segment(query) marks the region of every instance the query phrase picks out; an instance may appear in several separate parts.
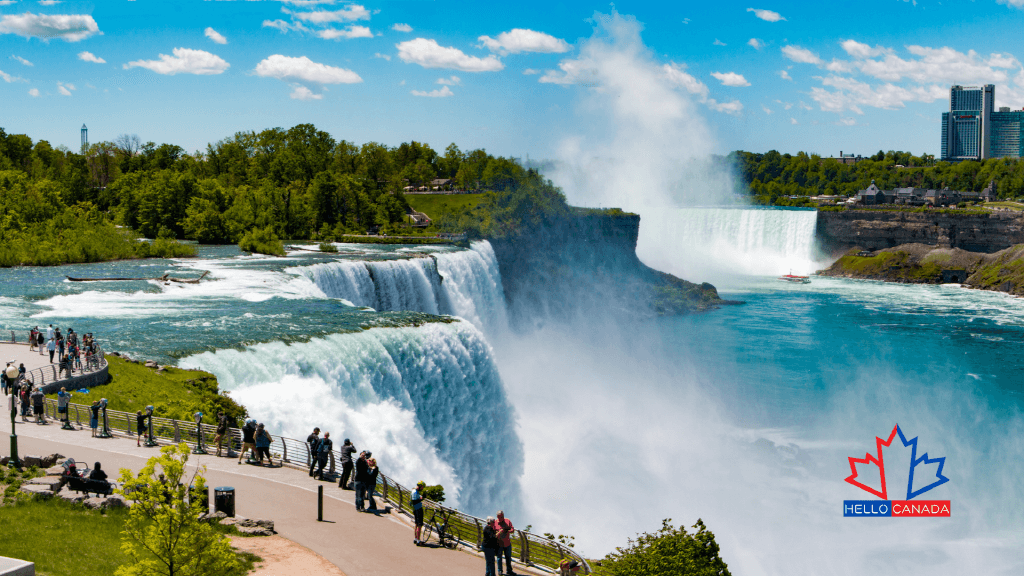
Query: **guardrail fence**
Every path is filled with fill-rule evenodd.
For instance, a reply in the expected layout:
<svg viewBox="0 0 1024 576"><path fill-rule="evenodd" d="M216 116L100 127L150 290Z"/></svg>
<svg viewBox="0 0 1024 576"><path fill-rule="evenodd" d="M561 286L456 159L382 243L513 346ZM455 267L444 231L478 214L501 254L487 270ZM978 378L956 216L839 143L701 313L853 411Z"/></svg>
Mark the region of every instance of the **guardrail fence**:
<svg viewBox="0 0 1024 576"><path fill-rule="evenodd" d="M556 572L562 559L569 557L579 561L586 575L592 571L586 560L573 550L555 541L518 529L512 540L513 556L528 565ZM152 416L153 438L178 443L184 443L195 447L200 436L206 452L215 453L216 426ZM423 500L425 521L430 522L433 514L450 514L448 530L462 545L479 549L485 520L444 506L429 500ZM274 458L291 467L308 470L312 457L308 445L303 441L275 435L270 449ZM412 516L411 490L381 472L375 489L386 501L391 503L402 513ZM115 435L135 436L137 423L135 414L107 409L107 419L111 433ZM80 427L89 426L90 406L70 403L68 407L68 418ZM224 440L225 448L230 441L232 450L239 450L242 442L242 431L232 427ZM58 420L56 400L47 398L45 408L46 417ZM340 462L340 451L331 451L328 469L334 475L335 462Z"/></svg>

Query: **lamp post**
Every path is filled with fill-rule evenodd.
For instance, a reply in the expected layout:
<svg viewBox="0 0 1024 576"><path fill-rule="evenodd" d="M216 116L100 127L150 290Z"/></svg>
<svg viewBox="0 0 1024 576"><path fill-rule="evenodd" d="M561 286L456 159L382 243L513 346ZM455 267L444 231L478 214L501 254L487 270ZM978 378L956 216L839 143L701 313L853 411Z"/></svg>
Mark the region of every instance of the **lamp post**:
<svg viewBox="0 0 1024 576"><path fill-rule="evenodd" d="M10 365L5 369L5 373L11 388L11 420L10 455L9 466L19 468L21 463L18 455L17 436L15 430L16 417L18 404L14 384L18 381L19 373L17 367Z"/></svg>

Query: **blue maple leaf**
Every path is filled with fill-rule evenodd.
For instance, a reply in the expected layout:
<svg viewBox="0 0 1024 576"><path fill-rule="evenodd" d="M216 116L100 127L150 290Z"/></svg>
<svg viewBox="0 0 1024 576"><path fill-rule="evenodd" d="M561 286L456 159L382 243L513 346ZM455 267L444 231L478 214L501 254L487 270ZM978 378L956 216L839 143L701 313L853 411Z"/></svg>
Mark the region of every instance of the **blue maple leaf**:
<svg viewBox="0 0 1024 576"><path fill-rule="evenodd" d="M921 457L917 457L918 436L908 441L905 437L902 430L897 426L897 430L903 445L912 447L912 452L907 492L907 500L910 500L950 480L942 474L945 461L945 457L929 458L926 452ZM935 481L916 491L913 490L914 480L914 471L917 466L923 464L934 464L938 464Z"/></svg>

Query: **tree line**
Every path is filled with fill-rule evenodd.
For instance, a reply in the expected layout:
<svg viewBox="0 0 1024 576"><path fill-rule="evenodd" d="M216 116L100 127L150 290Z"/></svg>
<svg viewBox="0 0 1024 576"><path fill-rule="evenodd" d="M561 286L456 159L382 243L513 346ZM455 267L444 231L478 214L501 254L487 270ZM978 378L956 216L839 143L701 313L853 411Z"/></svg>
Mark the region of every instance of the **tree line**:
<svg viewBox="0 0 1024 576"><path fill-rule="evenodd" d="M564 203L564 197L534 170L527 170L512 158L496 157L481 149L463 152L454 142L441 153L416 140L393 147L374 142L358 145L335 138L309 123L291 127L242 132L207 146L206 152L186 153L179 145L144 142L136 135L121 135L112 141L96 143L78 153L0 129L0 187L4 220L0 221L0 265L24 263L54 264L142 256L130 232L119 233L127 239L121 249L94 254L88 242L69 251L53 250L52 243L74 228L109 236L118 228L163 241L160 249L175 252L174 240L185 239L206 243L237 243L246 237L330 240L345 234L380 230L387 233L406 221L409 207L402 190L406 186L429 186L437 178L450 179L457 188L507 194L524 187L543 187ZM24 246L33 242L46 247L52 258Z"/></svg>
<svg viewBox="0 0 1024 576"><path fill-rule="evenodd" d="M1009 158L956 162L936 161L934 156L926 154L916 155L900 151L879 152L849 166L834 159L806 153L783 154L773 150L766 153L735 151L720 160L731 168L756 202L762 204L791 204L789 196L839 195L850 196L868 187L873 179L879 188L887 190L903 187L934 189L948 188L955 190L980 192L993 180L996 184L996 190L1000 198L1015 198L1024 196L1024 162Z"/></svg>

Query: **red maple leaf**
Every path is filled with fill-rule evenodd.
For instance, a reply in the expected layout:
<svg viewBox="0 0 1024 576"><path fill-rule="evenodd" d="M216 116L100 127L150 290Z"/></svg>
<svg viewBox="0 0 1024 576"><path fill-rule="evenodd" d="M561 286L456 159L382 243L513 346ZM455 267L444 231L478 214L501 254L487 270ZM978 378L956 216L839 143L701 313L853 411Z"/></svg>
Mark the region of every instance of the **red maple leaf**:
<svg viewBox="0 0 1024 576"><path fill-rule="evenodd" d="M896 435L898 428L898 423L888 437L888 439L883 441L880 437L876 437L876 456L866 452L865 458L861 459L850 457L848 458L851 468L852 474L845 479L846 482L858 487L884 500L888 500L887 493L883 454L882 447L889 447ZM876 490L856 480L858 476L858 472L856 466L858 464L874 464L878 466L881 483L881 491Z"/></svg>

